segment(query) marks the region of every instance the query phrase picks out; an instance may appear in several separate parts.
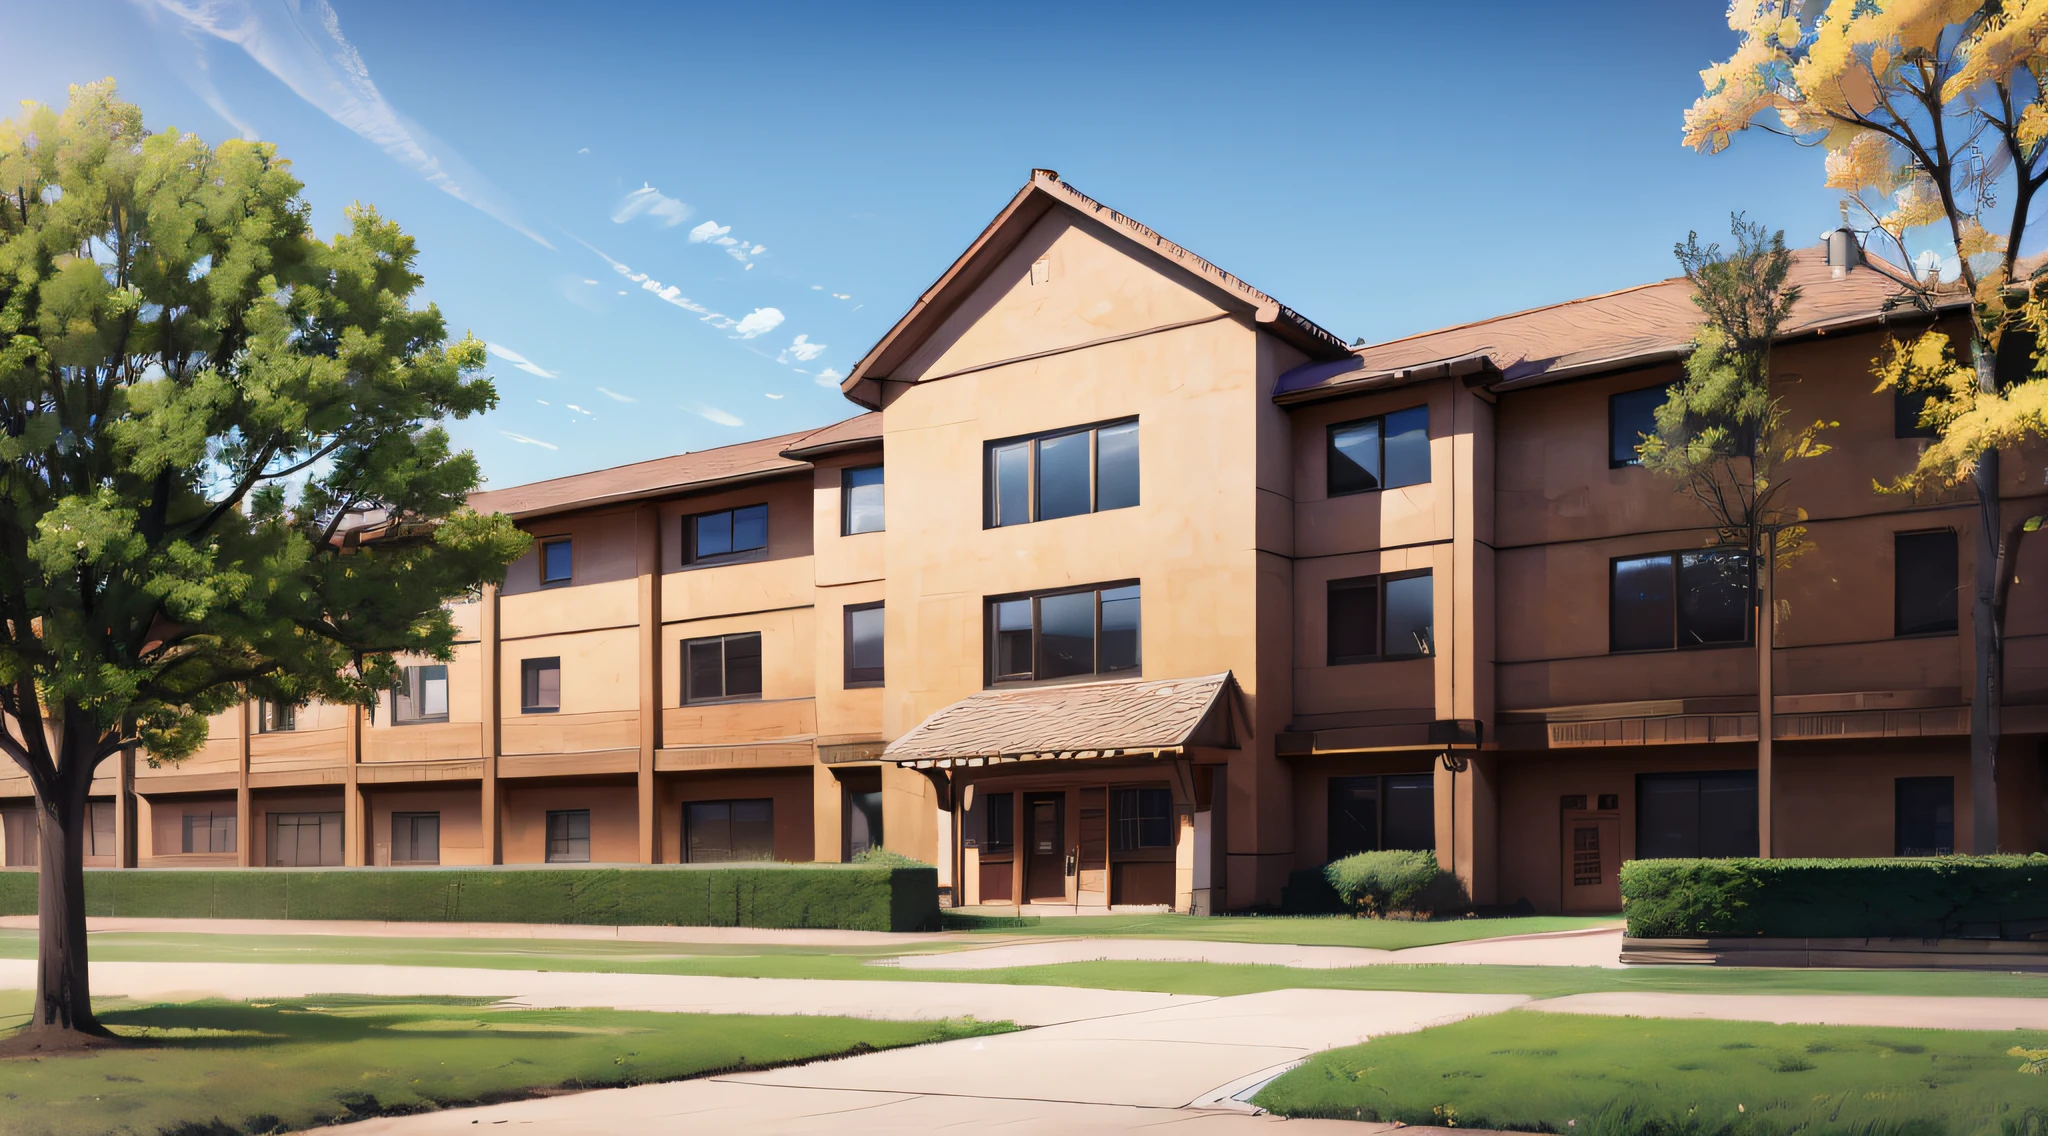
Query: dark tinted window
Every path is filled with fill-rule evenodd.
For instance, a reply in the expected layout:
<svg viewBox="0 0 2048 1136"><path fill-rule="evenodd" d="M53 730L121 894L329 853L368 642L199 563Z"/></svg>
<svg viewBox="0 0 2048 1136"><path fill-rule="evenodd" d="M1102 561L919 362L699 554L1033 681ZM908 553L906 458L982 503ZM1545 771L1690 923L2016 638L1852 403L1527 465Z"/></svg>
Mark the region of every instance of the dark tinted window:
<svg viewBox="0 0 2048 1136"><path fill-rule="evenodd" d="M1432 578L1429 574L1385 578L1382 585L1385 601L1385 626L1383 648L1386 657L1433 655L1433 603Z"/></svg>
<svg viewBox="0 0 2048 1136"><path fill-rule="evenodd" d="M1139 501L1138 422L1130 421L1105 426L1070 429L1035 437L989 445L986 524L999 527L1137 505Z"/></svg>
<svg viewBox="0 0 2048 1136"><path fill-rule="evenodd" d="M1142 632L1139 586L1124 585L1096 590L1066 591L991 601L988 605L989 682L1007 682L1136 671L1141 666Z"/></svg>
<svg viewBox="0 0 2048 1136"><path fill-rule="evenodd" d="M1090 457L1091 432L1083 431L1039 439L1037 443L1037 468L1036 472L1037 520L1047 520L1091 512Z"/></svg>
<svg viewBox="0 0 2048 1136"><path fill-rule="evenodd" d="M1033 673L1033 630L1032 601L1027 599L1000 602L993 605L993 619L996 637L994 677L997 681L1031 678Z"/></svg>
<svg viewBox="0 0 2048 1136"><path fill-rule="evenodd" d="M882 795L880 790L847 791L844 822L845 858L849 861L862 852L884 845Z"/></svg>
<svg viewBox="0 0 2048 1136"><path fill-rule="evenodd" d="M1378 489L1381 483L1380 421L1375 419L1329 427L1327 453L1327 493L1332 496Z"/></svg>
<svg viewBox="0 0 2048 1136"><path fill-rule="evenodd" d="M755 505L685 518L685 547L688 553L686 562L692 563L764 549L767 542L767 505Z"/></svg>
<svg viewBox="0 0 2048 1136"><path fill-rule="evenodd" d="M547 862L588 862L590 858L590 827L588 810L561 810L546 812L546 841L545 858Z"/></svg>
<svg viewBox="0 0 2048 1136"><path fill-rule="evenodd" d="M1327 587L1327 661L1331 666L1365 661L1378 656L1378 581L1375 576L1330 581Z"/></svg>
<svg viewBox="0 0 2048 1136"><path fill-rule="evenodd" d="M439 864L440 816L438 812L424 813L392 813L389 862L395 863Z"/></svg>
<svg viewBox="0 0 2048 1136"><path fill-rule="evenodd" d="M991 454L993 490L992 525L1003 526L1027 523L1031 520L1029 476L1030 442L1020 442L994 448Z"/></svg>
<svg viewBox="0 0 2048 1136"><path fill-rule="evenodd" d="M1119 851L1169 847L1173 844L1171 795L1169 790L1162 788L1129 788L1114 790L1112 827L1113 849Z"/></svg>
<svg viewBox="0 0 2048 1136"><path fill-rule="evenodd" d="M1681 645L1746 642L1751 621L1747 554L1712 551L1681 554L1678 559L1678 624Z"/></svg>
<svg viewBox="0 0 2048 1136"><path fill-rule="evenodd" d="M1942 856L1954 853L1954 777L1907 777L1895 779L1895 856Z"/></svg>
<svg viewBox="0 0 2048 1136"><path fill-rule="evenodd" d="M724 801L691 802L684 805L685 862L710 863L740 861L768 861L774 859L773 803L771 799L744 799Z"/></svg>
<svg viewBox="0 0 2048 1136"><path fill-rule="evenodd" d="M1611 627L1611 649L1615 651L1666 649L1674 647L1675 621L1671 555L1661 554L1655 556L1617 559L1612 564Z"/></svg>
<svg viewBox="0 0 2048 1136"><path fill-rule="evenodd" d="M1334 425L1329 428L1326 451L1326 492L1331 496L1426 483L1431 477L1427 407L1414 407L1375 418Z"/></svg>
<svg viewBox="0 0 2048 1136"><path fill-rule="evenodd" d="M1757 779L1754 769L1700 773L1638 775L1637 858L1754 857L1758 852Z"/></svg>
<svg viewBox="0 0 2048 1136"><path fill-rule="evenodd" d="M1336 777L1329 779L1327 858L1332 861L1361 852L1380 850L1380 778L1376 776Z"/></svg>
<svg viewBox="0 0 2048 1136"><path fill-rule="evenodd" d="M1010 793L992 793L982 797L976 807L985 812L985 832L984 849L990 851L1010 850L1014 844L1014 796Z"/></svg>
<svg viewBox="0 0 2048 1136"><path fill-rule="evenodd" d="M572 574L572 542L568 539L545 541L541 547L542 584L570 581Z"/></svg>
<svg viewBox="0 0 2048 1136"><path fill-rule="evenodd" d="M846 659L845 682L848 686L881 684L884 680L884 609L881 603L845 608L845 645Z"/></svg>
<svg viewBox="0 0 2048 1136"><path fill-rule="evenodd" d="M682 644L684 673L684 701L689 702L760 696L762 689L761 639L760 633L742 633L687 641Z"/></svg>
<svg viewBox="0 0 2048 1136"><path fill-rule="evenodd" d="M1384 812L1384 848L1391 849L1434 851L1436 847L1434 828L1434 777L1432 773L1386 776L1383 786Z"/></svg>
<svg viewBox="0 0 2048 1136"><path fill-rule="evenodd" d="M556 712L560 707L560 657L524 659L521 664L522 678L522 713Z"/></svg>
<svg viewBox="0 0 2048 1136"><path fill-rule="evenodd" d="M883 467L878 465L844 470L842 534L847 535L883 531L885 519Z"/></svg>
<svg viewBox="0 0 2048 1136"><path fill-rule="evenodd" d="M1140 600L1138 586L1102 590L1100 594L1101 634L1099 652L1099 670L1105 673L1138 668L1140 663Z"/></svg>
<svg viewBox="0 0 2048 1136"><path fill-rule="evenodd" d="M1329 780L1328 859L1333 860L1359 852L1391 849L1435 851L1434 776L1428 773L1381 776L1334 777Z"/></svg>
<svg viewBox="0 0 2048 1136"><path fill-rule="evenodd" d="M1935 438L1939 432L1932 426L1920 425L1920 417L1927 402L1935 396L1921 391L1910 392L1895 386L1892 390L1895 438Z"/></svg>
<svg viewBox="0 0 2048 1136"><path fill-rule="evenodd" d="M1384 487L1389 488L1428 483L1430 479L1430 460L1427 407L1417 407L1387 415L1384 421Z"/></svg>
<svg viewBox="0 0 2048 1136"><path fill-rule="evenodd" d="M1097 474L1096 507L1098 511L1139 505L1139 468L1138 423L1131 422L1097 430Z"/></svg>
<svg viewBox="0 0 2048 1136"><path fill-rule="evenodd" d="M1895 534L1895 635L1952 633L1958 631L1958 557L1956 533L1952 530Z"/></svg>
<svg viewBox="0 0 2048 1136"><path fill-rule="evenodd" d="M1657 386L1617 394L1610 397L1610 467L1619 467L1641 464L1636 449L1645 437L1656 434L1655 412L1669 398L1669 387Z"/></svg>
<svg viewBox="0 0 2048 1136"><path fill-rule="evenodd" d="M1082 592L1041 597L1038 601L1039 633L1036 678L1052 678L1095 673L1095 636L1096 592Z"/></svg>

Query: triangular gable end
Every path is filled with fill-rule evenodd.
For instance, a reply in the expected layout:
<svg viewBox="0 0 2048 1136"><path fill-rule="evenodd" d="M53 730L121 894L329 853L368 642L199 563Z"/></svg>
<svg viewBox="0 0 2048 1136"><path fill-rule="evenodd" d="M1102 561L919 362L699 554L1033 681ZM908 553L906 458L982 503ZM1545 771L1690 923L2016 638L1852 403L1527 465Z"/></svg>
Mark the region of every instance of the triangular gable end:
<svg viewBox="0 0 2048 1136"><path fill-rule="evenodd" d="M1097 228L1188 274L1227 306L1243 312L1315 360L1348 357L1351 351L1339 338L1259 290L1132 219L1081 194L1050 170L1035 169L1027 182L990 224L853 368L841 384L842 391L854 402L876 409L881 405L879 382L891 376L989 276L1040 219L1062 205L1094 223Z"/></svg>

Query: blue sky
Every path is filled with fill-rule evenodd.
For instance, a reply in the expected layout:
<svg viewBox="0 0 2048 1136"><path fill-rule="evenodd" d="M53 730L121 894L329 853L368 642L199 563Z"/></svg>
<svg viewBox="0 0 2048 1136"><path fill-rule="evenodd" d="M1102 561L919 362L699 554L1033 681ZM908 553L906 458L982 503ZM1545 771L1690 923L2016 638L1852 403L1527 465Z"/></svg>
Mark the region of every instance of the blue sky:
<svg viewBox="0 0 2048 1136"><path fill-rule="evenodd" d="M62 104L67 84L113 75L153 126L264 138L294 163L323 234L338 229L350 201L371 202L417 237L429 294L451 323L494 343L501 407L454 429L496 487L821 425L857 411L831 386L980 230L1037 165L1054 168L1082 191L1140 219L1346 337L1373 341L1673 275L1672 245L1693 228L1718 237L1737 208L1807 244L1839 218L1816 154L1759 134L1710 159L1679 146L1680 115L1698 91L1698 71L1735 45L1716 0L1393 6L1361 4L722 5L338 0L0 0L0 96Z"/></svg>

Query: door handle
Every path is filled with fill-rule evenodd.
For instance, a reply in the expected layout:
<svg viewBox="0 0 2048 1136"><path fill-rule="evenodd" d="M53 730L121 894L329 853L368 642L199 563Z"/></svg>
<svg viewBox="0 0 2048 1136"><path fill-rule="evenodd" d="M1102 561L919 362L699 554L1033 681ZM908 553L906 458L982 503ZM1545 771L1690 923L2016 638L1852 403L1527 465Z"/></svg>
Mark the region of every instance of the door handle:
<svg viewBox="0 0 2048 1136"><path fill-rule="evenodd" d="M1064 874L1069 877L1075 876L1077 869L1077 850L1069 849L1066 854L1064 862Z"/></svg>

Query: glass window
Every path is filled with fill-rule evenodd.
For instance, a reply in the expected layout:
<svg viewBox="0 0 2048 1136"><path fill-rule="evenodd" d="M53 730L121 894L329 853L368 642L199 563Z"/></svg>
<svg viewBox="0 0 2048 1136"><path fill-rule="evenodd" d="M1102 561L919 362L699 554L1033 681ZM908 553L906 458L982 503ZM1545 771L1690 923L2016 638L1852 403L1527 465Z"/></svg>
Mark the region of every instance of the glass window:
<svg viewBox="0 0 2048 1136"><path fill-rule="evenodd" d="M1642 859L1755 857L1758 849L1757 778L1754 769L1702 773L1638 774L1637 857Z"/></svg>
<svg viewBox="0 0 2048 1136"><path fill-rule="evenodd" d="M1392 775L1384 777L1382 798L1384 811L1383 848L1434 852L1435 846L1434 774L1429 773Z"/></svg>
<svg viewBox="0 0 2048 1136"><path fill-rule="evenodd" d="M546 812L546 837L545 860L550 863L577 862L589 862L591 857L590 848L590 815L588 810L560 810Z"/></svg>
<svg viewBox="0 0 2048 1136"><path fill-rule="evenodd" d="M269 814L270 836L269 862L273 866L338 866L342 864L342 840L343 812Z"/></svg>
<svg viewBox="0 0 2048 1136"><path fill-rule="evenodd" d="M685 564L712 561L765 549L767 541L767 506L763 504L692 516L684 519Z"/></svg>
<svg viewBox="0 0 2048 1136"><path fill-rule="evenodd" d="M1172 847L1173 842L1173 811L1170 790L1163 788L1123 788L1114 790L1112 830L1114 851Z"/></svg>
<svg viewBox="0 0 2048 1136"><path fill-rule="evenodd" d="M1747 643L1752 619L1747 553L1721 550L1688 553L1668 553L1616 559L1611 564L1610 647L1614 652Z"/></svg>
<svg viewBox="0 0 2048 1136"><path fill-rule="evenodd" d="M1105 673L1138 669L1140 665L1141 634L1139 588L1132 586L1101 590L1100 595L1101 631L1099 653L1099 669Z"/></svg>
<svg viewBox="0 0 2048 1136"><path fill-rule="evenodd" d="M1333 496L1374 490L1381 487L1381 472L1380 419L1331 426L1329 430L1327 452L1327 494Z"/></svg>
<svg viewBox="0 0 2048 1136"><path fill-rule="evenodd" d="M1374 418L1333 425L1328 430L1326 450L1326 491L1329 497L1426 483L1431 479L1427 407L1415 407Z"/></svg>
<svg viewBox="0 0 2048 1136"><path fill-rule="evenodd" d="M846 795L845 836L844 857L849 861L863 852L883 846L883 825L882 792L877 790L848 791Z"/></svg>
<svg viewBox="0 0 2048 1136"><path fill-rule="evenodd" d="M1427 407L1416 407L1387 415L1384 424L1384 481L1387 488L1426 483L1430 482L1430 457Z"/></svg>
<svg viewBox="0 0 2048 1136"><path fill-rule="evenodd" d="M565 538L545 541L541 545L541 583L546 584L570 581L572 574L572 541Z"/></svg>
<svg viewBox="0 0 2048 1136"><path fill-rule="evenodd" d="M113 856L117 854L116 833L117 816L115 803L111 801L93 801L88 803L86 854L94 856Z"/></svg>
<svg viewBox="0 0 2048 1136"><path fill-rule="evenodd" d="M1612 651L1668 649L1674 646L1675 608L1673 600L1672 559L1667 553L1654 556L1616 559L1612 566L1611 631L1610 642Z"/></svg>
<svg viewBox="0 0 2048 1136"><path fill-rule="evenodd" d="M1430 773L1400 775L1335 777L1329 779L1327 851L1330 861L1362 851L1397 850L1435 851L1434 777Z"/></svg>
<svg viewBox="0 0 2048 1136"><path fill-rule="evenodd" d="M1940 433L1934 426L1921 426L1920 419L1925 407L1935 396L1925 391L1909 391L1895 386L1892 390L1895 438L1934 438ZM2001 351L1997 357L2002 361L2008 356Z"/></svg>
<svg viewBox="0 0 2048 1136"><path fill-rule="evenodd" d="M1052 678L1095 673L1095 640L1096 592L1081 592L1041 597L1038 601L1038 652L1036 678Z"/></svg>
<svg viewBox="0 0 2048 1136"><path fill-rule="evenodd" d="M448 675L445 663L400 668L393 696L393 721L398 724L443 721L448 719Z"/></svg>
<svg viewBox="0 0 2048 1136"><path fill-rule="evenodd" d="M1361 852L1380 850L1380 802L1381 778L1377 776L1331 777L1328 783L1327 859L1333 861Z"/></svg>
<svg viewBox="0 0 2048 1136"><path fill-rule="evenodd" d="M992 793L981 796L977 807L985 811L985 829L984 852L1007 851L1014 849L1014 795L1010 793Z"/></svg>
<svg viewBox="0 0 2048 1136"><path fill-rule="evenodd" d="M279 703L268 700L260 700L257 707L258 733L287 732L295 730L295 708L288 704Z"/></svg>
<svg viewBox="0 0 2048 1136"><path fill-rule="evenodd" d="M692 802L684 804L685 862L704 863L743 861L769 861L774 859L773 803L771 799L743 799L722 801Z"/></svg>
<svg viewBox="0 0 2048 1136"><path fill-rule="evenodd" d="M1078 591L1062 591L989 602L990 632L989 682L1003 682L1137 671L1142 663L1140 590L1136 584Z"/></svg>
<svg viewBox="0 0 2048 1136"><path fill-rule="evenodd" d="M1953 530L1895 534L1895 636L1955 633L1959 626L1958 612L1959 576L1957 538Z"/></svg>
<svg viewBox="0 0 2048 1136"><path fill-rule="evenodd" d="M558 711L560 707L560 657L522 659L521 666L522 713L545 713Z"/></svg>
<svg viewBox="0 0 2048 1136"><path fill-rule="evenodd" d="M1903 777L1895 779L1895 855L1905 857L1945 856L1954 853L1954 777Z"/></svg>
<svg viewBox="0 0 2048 1136"><path fill-rule="evenodd" d="M237 851L237 814L231 811L225 812L186 813L183 818L182 851L186 853L232 853Z"/></svg>
<svg viewBox="0 0 2048 1136"><path fill-rule="evenodd" d="M1029 679L1033 673L1032 645L1033 637L1032 600L1022 599L999 602L993 605L996 642L995 678L999 681L1009 679Z"/></svg>
<svg viewBox="0 0 2048 1136"><path fill-rule="evenodd" d="M1385 578L1382 585L1385 598L1385 626L1383 648L1386 657L1422 656L1433 655L1433 580L1429 573Z"/></svg>
<svg viewBox="0 0 2048 1136"><path fill-rule="evenodd" d="M1115 426L1103 427L1097 431L1096 507L1098 511L1136 506L1140 503L1139 478L1138 426L1135 421Z"/></svg>
<svg viewBox="0 0 2048 1136"><path fill-rule="evenodd" d="M880 686L884 681L884 606L880 603L845 607L845 686Z"/></svg>
<svg viewBox="0 0 2048 1136"><path fill-rule="evenodd" d="M843 503L842 534L847 535L884 531L885 524L883 466L875 465L844 470L842 496Z"/></svg>
<svg viewBox="0 0 2048 1136"><path fill-rule="evenodd" d="M395 864L438 864L440 860L439 850L440 816L438 812L392 813L391 821L390 863Z"/></svg>
<svg viewBox="0 0 2048 1136"><path fill-rule="evenodd" d="M1751 612L1747 554L1722 551L1683 553L1678 558L1678 628L1682 646L1747 642Z"/></svg>
<svg viewBox="0 0 2048 1136"><path fill-rule="evenodd" d="M1669 385L1661 385L1615 394L1609 398L1610 424L1610 468L1640 465L1637 449L1643 439L1656 433L1655 413L1669 398Z"/></svg>
<svg viewBox="0 0 2048 1136"><path fill-rule="evenodd" d="M1378 620L1378 577L1331 580L1327 586L1326 611L1327 633L1327 663L1334 666L1371 660L1379 655Z"/></svg>
<svg viewBox="0 0 2048 1136"><path fill-rule="evenodd" d="M1000 527L1138 505L1139 501L1139 458L1138 423L1134 420L1102 426L1072 429L1028 439L995 443L989 445L986 526Z"/></svg>
<svg viewBox="0 0 2048 1136"><path fill-rule="evenodd" d="M684 699L687 703L760 696L762 689L761 637L759 633L743 633L685 641L683 645L685 686Z"/></svg>

